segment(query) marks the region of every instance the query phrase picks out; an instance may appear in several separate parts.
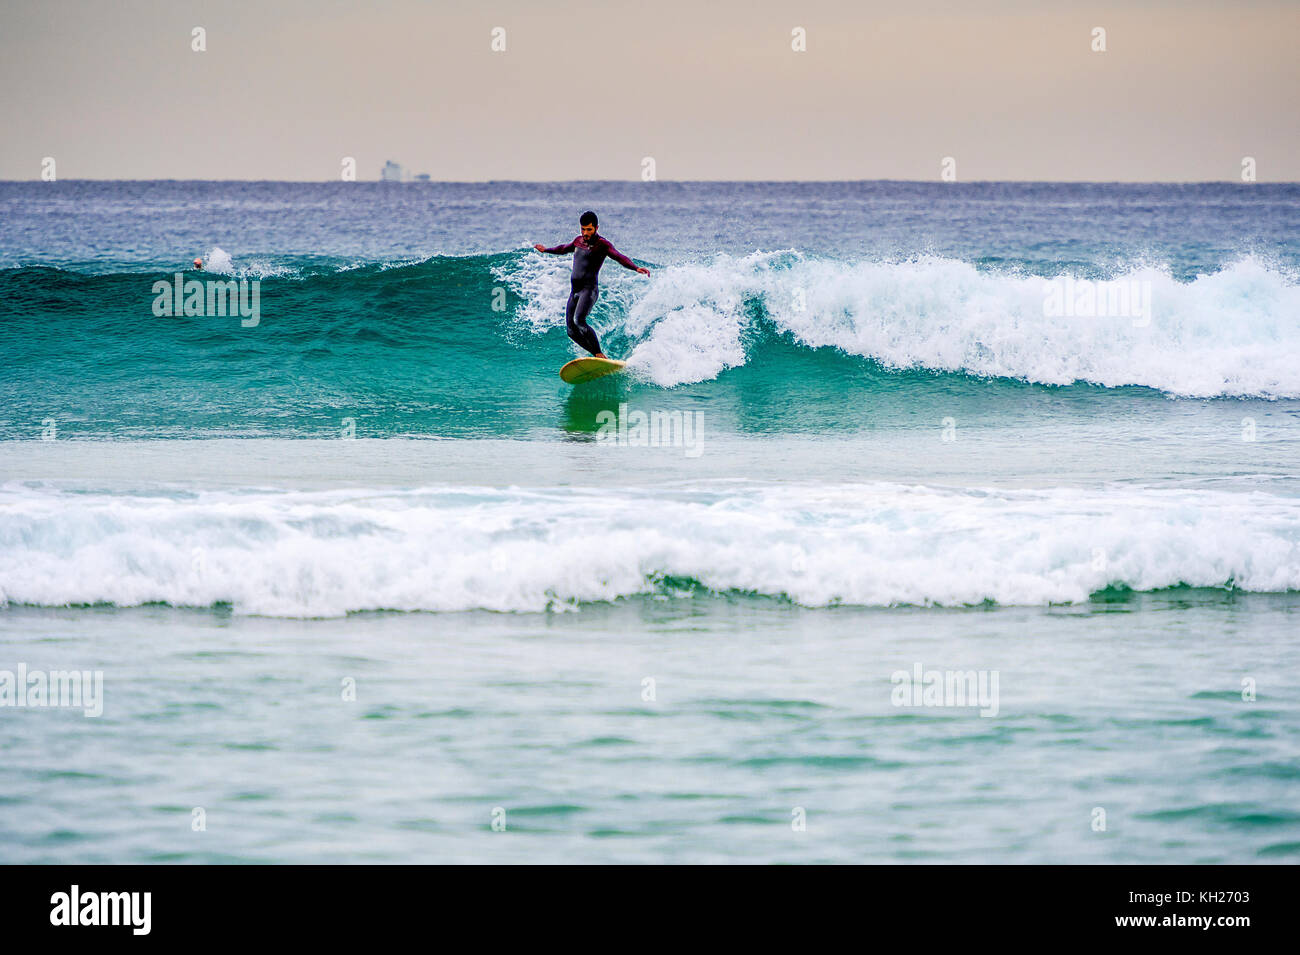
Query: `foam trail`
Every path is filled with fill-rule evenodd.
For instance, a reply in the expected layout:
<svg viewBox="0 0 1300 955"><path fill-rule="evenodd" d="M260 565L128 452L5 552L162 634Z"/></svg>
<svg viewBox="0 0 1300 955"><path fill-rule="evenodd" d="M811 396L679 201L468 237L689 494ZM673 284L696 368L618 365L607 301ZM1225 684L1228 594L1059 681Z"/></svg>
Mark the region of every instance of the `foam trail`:
<svg viewBox="0 0 1300 955"><path fill-rule="evenodd" d="M0 491L0 600L51 606L105 602L124 606L155 602L198 607L229 602L238 613L314 617L377 609L539 611L668 590L667 579L688 579L716 592L736 591L787 598L807 606L1038 604L1081 601L1112 584L1146 591L1184 585L1276 593L1300 589L1300 500L1266 494L1154 489L951 490L886 484L818 486L739 484L652 491L437 489L386 491L205 492L174 497L79 492L10 484Z"/></svg>

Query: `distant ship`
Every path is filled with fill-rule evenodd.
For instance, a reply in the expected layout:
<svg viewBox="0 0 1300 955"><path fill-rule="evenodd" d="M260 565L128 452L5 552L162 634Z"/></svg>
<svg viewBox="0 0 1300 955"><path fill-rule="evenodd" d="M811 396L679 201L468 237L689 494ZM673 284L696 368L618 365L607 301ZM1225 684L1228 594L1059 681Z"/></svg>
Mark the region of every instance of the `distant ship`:
<svg viewBox="0 0 1300 955"><path fill-rule="evenodd" d="M390 182L430 182L432 177L426 173L406 175L401 165L394 161L388 160L381 173L381 181Z"/></svg>

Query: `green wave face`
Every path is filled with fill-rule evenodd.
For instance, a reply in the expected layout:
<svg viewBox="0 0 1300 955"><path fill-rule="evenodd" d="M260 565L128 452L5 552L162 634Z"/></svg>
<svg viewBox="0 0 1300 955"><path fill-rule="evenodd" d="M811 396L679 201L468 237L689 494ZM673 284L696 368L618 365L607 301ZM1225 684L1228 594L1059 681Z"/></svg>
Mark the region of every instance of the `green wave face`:
<svg viewBox="0 0 1300 955"><path fill-rule="evenodd" d="M0 418L5 437L21 437L32 421L56 414L68 436L332 435L349 416L365 436L523 437L560 430L595 431L599 412L652 393L658 407L693 407L707 397L716 413L742 431L858 428L876 416L901 388L937 377L928 373L890 374L867 360L828 349L808 349L763 323L762 302L747 303L755 323L745 343L754 360L711 381L665 389L633 374L572 388L559 381L558 368L579 353L563 331L562 300L555 304L553 326L539 331L516 317L531 301L492 274L517 256L500 254L260 279L259 323L247 328L239 316L154 316L155 283L174 283L173 275L153 273L89 276L43 268L0 272L0 346L9 357L0 384L9 413ZM638 342L622 328L622 308L606 294L591 316L611 354L625 354ZM863 395L876 392L876 406L869 414ZM191 272L187 277L228 281Z"/></svg>
<svg viewBox="0 0 1300 955"><path fill-rule="evenodd" d="M240 317L156 317L153 312L155 282L172 282L170 274L85 276L49 269L21 269L0 273L4 313L0 344L13 359L0 382L15 420L54 414L90 434L153 433L310 435L331 433L350 415L367 434L518 434L540 424L538 417L560 391L556 371L572 351L562 331L528 337L527 346L511 337L510 318L518 299L506 290L503 311L494 311L491 267L500 256L438 259L396 268L379 267L260 279L258 325L245 328ZM185 277L227 280L190 272ZM47 383L38 395L33 382Z"/></svg>

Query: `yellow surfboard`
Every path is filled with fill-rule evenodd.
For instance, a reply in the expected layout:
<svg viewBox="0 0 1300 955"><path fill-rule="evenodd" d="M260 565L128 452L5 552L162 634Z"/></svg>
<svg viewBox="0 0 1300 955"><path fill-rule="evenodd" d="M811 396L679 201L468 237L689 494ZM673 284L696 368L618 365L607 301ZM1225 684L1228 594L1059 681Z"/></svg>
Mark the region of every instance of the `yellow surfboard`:
<svg viewBox="0 0 1300 955"><path fill-rule="evenodd" d="M574 384L587 382L621 370L625 367L626 362L606 358L588 357L571 360L560 369L560 378L567 383Z"/></svg>

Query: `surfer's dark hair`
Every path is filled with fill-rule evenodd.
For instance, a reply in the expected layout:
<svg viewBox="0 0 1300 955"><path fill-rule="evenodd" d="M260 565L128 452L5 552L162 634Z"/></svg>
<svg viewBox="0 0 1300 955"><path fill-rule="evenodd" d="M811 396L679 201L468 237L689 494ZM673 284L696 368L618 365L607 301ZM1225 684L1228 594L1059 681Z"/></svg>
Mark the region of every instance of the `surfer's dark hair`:
<svg viewBox="0 0 1300 955"><path fill-rule="evenodd" d="M588 210L583 213L580 218L580 225L584 226L589 225L598 226L598 219L596 214L592 211Z"/></svg>

